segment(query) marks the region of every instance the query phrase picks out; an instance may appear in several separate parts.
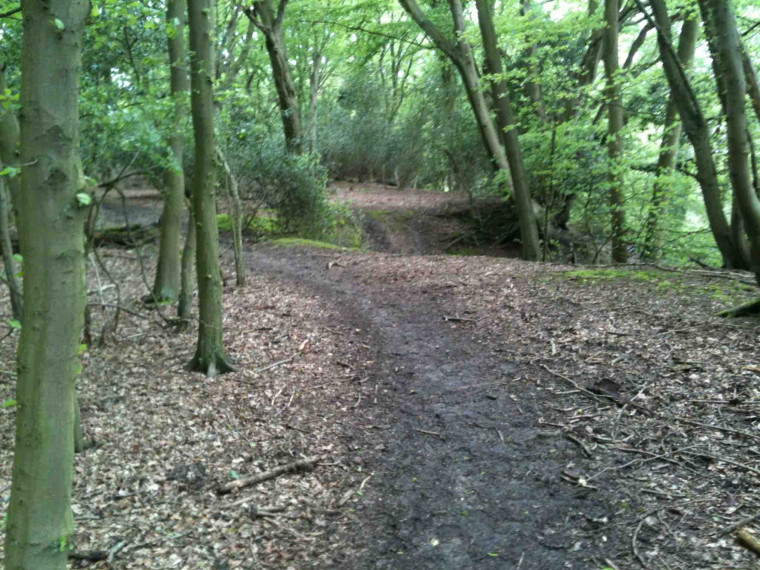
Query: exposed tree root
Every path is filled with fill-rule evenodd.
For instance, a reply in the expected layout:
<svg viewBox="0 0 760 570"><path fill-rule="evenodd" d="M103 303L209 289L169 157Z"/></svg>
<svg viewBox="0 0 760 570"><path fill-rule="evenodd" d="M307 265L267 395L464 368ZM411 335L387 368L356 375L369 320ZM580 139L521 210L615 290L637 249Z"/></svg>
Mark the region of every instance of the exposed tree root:
<svg viewBox="0 0 760 570"><path fill-rule="evenodd" d="M717 313L718 316L728 318L736 318L740 317L760 315L760 297L740 306Z"/></svg>
<svg viewBox="0 0 760 570"><path fill-rule="evenodd" d="M236 371L236 369L232 364L222 349L216 349L212 357L208 358L202 356L196 353L188 366L189 370L203 373L209 378L213 378L218 375Z"/></svg>

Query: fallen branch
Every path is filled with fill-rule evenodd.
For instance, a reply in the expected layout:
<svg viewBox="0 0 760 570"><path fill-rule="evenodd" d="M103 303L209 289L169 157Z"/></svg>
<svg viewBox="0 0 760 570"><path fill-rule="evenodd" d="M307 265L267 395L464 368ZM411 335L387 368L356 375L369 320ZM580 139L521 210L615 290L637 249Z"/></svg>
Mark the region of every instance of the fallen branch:
<svg viewBox="0 0 760 570"><path fill-rule="evenodd" d="M577 382L566 376L550 369L541 363L539 366L554 376L563 380L568 383L576 389L595 400L606 401L611 401L617 404L619 404L618 400L611 396L595 393L580 386Z"/></svg>
<svg viewBox="0 0 760 570"><path fill-rule="evenodd" d="M292 362L298 354L297 352L289 357L253 371L254 374L259 374L266 371L270 370L285 364Z"/></svg>
<svg viewBox="0 0 760 570"><path fill-rule="evenodd" d="M218 495L224 495L243 488L249 487L268 480L274 479L282 475L303 471L312 471L319 458L312 457L275 468L265 472L257 474L253 476L236 480L221 486L217 490Z"/></svg>
<svg viewBox="0 0 760 570"><path fill-rule="evenodd" d="M416 429L414 430L422 434L434 436L441 438L441 434L438 432L431 431L414 428Z"/></svg>
<svg viewBox="0 0 760 570"><path fill-rule="evenodd" d="M736 534L737 540L742 546L753 551L760 556L760 541L753 536L745 529L740 529Z"/></svg>

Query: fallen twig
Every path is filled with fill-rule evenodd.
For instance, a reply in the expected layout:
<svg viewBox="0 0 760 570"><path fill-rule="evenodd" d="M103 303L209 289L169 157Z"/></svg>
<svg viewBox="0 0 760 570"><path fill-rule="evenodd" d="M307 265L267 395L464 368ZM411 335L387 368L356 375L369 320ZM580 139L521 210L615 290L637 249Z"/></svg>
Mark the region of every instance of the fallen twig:
<svg viewBox="0 0 760 570"><path fill-rule="evenodd" d="M588 448L584 442L570 434L566 433L565 435L567 439L575 443L580 447L587 457L592 458L594 457L592 452Z"/></svg>
<svg viewBox="0 0 760 570"><path fill-rule="evenodd" d="M285 465L277 467L268 471L245 478L236 480L221 486L217 489L217 494L222 495L228 494L239 489L249 487L268 480L274 479L285 474L302 471L311 471L319 459L316 457L312 457Z"/></svg>
<svg viewBox="0 0 760 570"><path fill-rule="evenodd" d="M431 431L414 428L416 429L414 430L422 434L434 436L441 438L442 437L440 433L438 432Z"/></svg>
<svg viewBox="0 0 760 570"><path fill-rule="evenodd" d="M297 352L289 357L253 371L254 374L259 374L266 371L270 370L285 364L292 362L298 354Z"/></svg>
<svg viewBox="0 0 760 570"><path fill-rule="evenodd" d="M760 518L760 513L756 513L756 514L746 517L735 523L727 527L720 532L721 535L726 535L731 533L745 526L754 522Z"/></svg>
<svg viewBox="0 0 760 570"><path fill-rule="evenodd" d="M614 397L602 394L597 394L580 386L577 382L566 376L550 369L546 366L540 363L539 366L554 376L565 381L584 394L594 399L602 401L612 401L618 404L618 402Z"/></svg>

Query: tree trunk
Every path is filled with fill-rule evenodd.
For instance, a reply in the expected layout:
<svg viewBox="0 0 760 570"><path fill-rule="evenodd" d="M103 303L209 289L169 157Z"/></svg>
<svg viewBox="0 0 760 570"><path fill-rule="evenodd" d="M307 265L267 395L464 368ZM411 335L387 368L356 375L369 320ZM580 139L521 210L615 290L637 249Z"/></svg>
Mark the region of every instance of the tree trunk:
<svg viewBox="0 0 760 570"><path fill-rule="evenodd" d="M677 106L674 93L671 92L666 110L663 138L661 144L656 173L657 177L653 185L652 196L645 227L645 239L642 257L646 259L655 260L661 256L663 244L661 221L662 211L665 205L668 192L669 183L661 177L666 177L672 175L682 130L681 122L678 117ZM697 19L692 17L684 21L680 37L677 55L684 69L688 71L691 67L694 55L699 26Z"/></svg>
<svg viewBox="0 0 760 570"><path fill-rule="evenodd" d="M196 224L191 203L188 208L189 216L183 251L181 261L181 284L178 305L178 311L179 329L182 330L187 327L191 314L192 302L195 286L194 271L196 247Z"/></svg>
<svg viewBox="0 0 760 570"><path fill-rule="evenodd" d="M213 119L214 111L212 85L214 74L214 59L211 35L213 30L213 0L188 0L191 59L191 95L192 117L195 139L195 166L192 184L192 197L196 226L196 261L199 299L199 330L196 352L189 366L193 370L200 371L210 377L233 370L224 351L222 340L222 286L218 250L218 231L216 217L214 151L215 143Z"/></svg>
<svg viewBox="0 0 760 570"><path fill-rule="evenodd" d="M692 88L675 52L670 39L671 23L663 0L649 0L657 26L659 49L664 71L675 100L684 129L694 150L698 181L700 185L711 231L723 259L723 265L728 268L746 268L746 263L741 254L740 248L736 247L731 236L731 231L724 212L707 122Z"/></svg>
<svg viewBox="0 0 760 570"><path fill-rule="evenodd" d="M705 2L708 8L706 15L715 27L715 46L719 55L720 71L725 87L728 160L730 178L750 244L750 266L760 285L760 199L756 193L751 180L749 160L749 144L745 103L747 88L742 59L742 52L731 2L727 0L710 0Z"/></svg>
<svg viewBox="0 0 760 570"><path fill-rule="evenodd" d="M79 371L78 353L86 299L83 226L85 209L80 206L76 195L84 189L78 154L78 75L83 28L90 4L83 0L25 0L23 6L23 39L21 69L21 142L22 190L20 194L20 243L25 262L23 282L26 311L18 351L17 411L14 463L5 548L5 570L65 570L73 528L71 501L74 447L75 379Z"/></svg>
<svg viewBox="0 0 760 570"><path fill-rule="evenodd" d="M0 163L4 163L7 166L17 167L20 163L19 148L19 127L18 120L15 114L10 112L0 113ZM13 205L13 208L17 210L20 197L21 185L21 177L17 176L6 181L10 191ZM5 64L0 64L0 92L4 92L7 88L4 71L5 69Z"/></svg>
<svg viewBox="0 0 760 570"><path fill-rule="evenodd" d="M170 31L168 35L169 62L171 71L170 88L174 103L174 112L170 142L172 165L166 170L164 207L161 219L160 247L156 275L153 290L153 300L160 302L172 302L177 299L180 289L181 270L180 251L181 226L185 194L183 164L184 142L184 119L186 115L186 98L189 86L186 68L184 33L186 18L186 0L168 0L166 18Z"/></svg>
<svg viewBox="0 0 760 570"><path fill-rule="evenodd" d="M303 151L303 133L296 89L292 79L283 36L282 26L285 9L288 0L281 0L276 13L273 7L273 0L258 0L245 12L263 34L265 38L265 43L272 71L272 77L277 93L286 144L288 151L300 155Z"/></svg>
<svg viewBox="0 0 760 570"><path fill-rule="evenodd" d="M222 164L225 174L225 186L232 204L232 217L233 244L236 275L236 285L240 287L245 286L245 268L243 256L242 237L243 211L237 183L230 166L223 152L219 149L217 149L218 158Z"/></svg>
<svg viewBox="0 0 760 570"><path fill-rule="evenodd" d="M622 165L623 143L621 133L624 123L622 100L619 84L618 70L619 66L618 55L618 0L605 0L604 62L606 81L606 99L608 107L608 130L607 141L609 164L608 180L609 184L608 197L611 219L612 262L624 264L627 260L627 245L625 239L625 217L623 191L624 183Z"/></svg>
<svg viewBox="0 0 760 570"><path fill-rule="evenodd" d="M491 0L476 0L478 18L485 54L487 70L492 77L491 84L496 110L496 115L499 133L505 149L511 175L515 200L517 206L522 240L522 257L528 260L537 260L541 254L537 225L521 151L515 122L512 113L506 82L502 79L503 71L501 60L497 45L497 39L492 17Z"/></svg>
<svg viewBox="0 0 760 570"><path fill-rule="evenodd" d="M23 297L20 283L18 277L18 267L14 258L10 233L9 219L10 215L9 200L4 181L6 177L0 177L0 248L2 255L6 281L9 289L11 304L13 318L20 322L23 322ZM2 170L2 161L0 161L0 170Z"/></svg>
<svg viewBox="0 0 760 570"><path fill-rule="evenodd" d="M316 44L312 56L312 66L309 78L310 83L309 112L309 132L310 148L312 152L318 152L318 115L319 109L318 100L322 78L321 61L322 58L320 50L316 49Z"/></svg>

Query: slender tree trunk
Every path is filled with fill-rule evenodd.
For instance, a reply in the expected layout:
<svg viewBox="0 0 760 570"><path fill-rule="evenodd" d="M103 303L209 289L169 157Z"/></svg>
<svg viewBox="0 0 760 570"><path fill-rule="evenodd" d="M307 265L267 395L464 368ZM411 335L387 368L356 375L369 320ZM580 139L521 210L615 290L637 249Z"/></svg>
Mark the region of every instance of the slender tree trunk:
<svg viewBox="0 0 760 570"><path fill-rule="evenodd" d="M681 136L682 128L678 115L677 106L674 93L671 92L666 110L663 138L661 144L656 173L657 177L653 185L652 196L645 227L645 237L643 255L644 259L657 259L661 256L663 244L661 221L662 211L666 203L669 185L667 177L672 175L675 165L675 161ZM692 17L684 21L680 37L677 55L685 71L690 70L694 55L699 26L697 19Z"/></svg>
<svg viewBox="0 0 760 570"><path fill-rule="evenodd" d="M319 108L318 101L320 86L322 79L321 61L322 57L320 51L315 47L312 56L312 67L309 78L310 84L309 113L309 132L310 148L312 152L318 152L318 116Z"/></svg>
<svg viewBox="0 0 760 570"><path fill-rule="evenodd" d="M513 186L515 201L517 206L523 247L522 253L523 259L538 260L541 253L537 224L523 162L516 125L512 113L506 82L502 79L503 71L491 9L491 0L476 0L478 18L485 54L487 71L494 79L490 81L494 99L499 133L505 149Z"/></svg>
<svg viewBox="0 0 760 570"><path fill-rule="evenodd" d="M20 163L19 140L19 125L18 120L15 114L10 112L0 113L0 163L4 163L7 166L18 166ZM20 199L21 185L21 176L16 176L6 181L10 192L14 209L18 210L18 203ZM5 70L5 64L0 64L0 92L5 92L7 86L4 72Z"/></svg>
<svg viewBox="0 0 760 570"><path fill-rule="evenodd" d="M610 172L608 176L609 188L608 198L611 216L612 250L612 259L614 263L625 263L627 259L627 252L624 203L623 193L624 187L623 173L621 163L623 152L623 143L621 133L624 123L622 100L618 74L619 65L618 58L618 0L605 0L604 62L606 81L606 97L608 108L608 131L607 142Z"/></svg>
<svg viewBox="0 0 760 570"><path fill-rule="evenodd" d="M749 145L745 104L747 88L741 51L741 47L732 5L729 0L710 0L705 2L708 8L706 15L715 27L715 46L719 55L720 71L725 87L726 118L729 174L750 244L750 266L760 285L760 201L751 181L749 158Z"/></svg>
<svg viewBox="0 0 760 570"><path fill-rule="evenodd" d="M10 233L10 226L9 222L10 212L8 194L4 184L5 177L0 177L0 249L2 253L5 277L9 290L13 318L21 322L23 321L23 297L20 283L18 277L18 267L14 258ZM0 169L2 169L2 161L0 161Z"/></svg>
<svg viewBox="0 0 760 570"><path fill-rule="evenodd" d="M242 235L243 213L242 205L239 193L237 181L225 156L221 149L217 149L218 157L223 167L225 174L225 186L232 204L232 220L233 244L236 274L236 284L240 287L245 286L245 268L243 256Z"/></svg>
<svg viewBox="0 0 760 570"><path fill-rule="evenodd" d="M282 27L285 10L288 0L280 0L277 11L274 10L272 0L256 0L246 14L265 36L265 44L271 65L273 81L277 92L286 145L289 151L296 154L302 154L304 139L296 89L291 74L285 46Z"/></svg>
<svg viewBox="0 0 760 570"><path fill-rule="evenodd" d="M196 260L199 300L199 331L196 352L190 364L192 370L201 371L210 377L233 370L224 351L222 339L222 286L218 250L218 234L215 198L215 147L213 118L214 114L212 83L214 76L214 60L211 35L213 30L213 0L188 0L191 59L191 95L192 117L195 136L195 167L192 184L192 197L196 226Z"/></svg>
<svg viewBox="0 0 760 570"><path fill-rule="evenodd" d="M184 142L184 120L187 112L186 101L189 85L186 69L185 44L184 38L186 17L186 0L168 0L166 17L170 30L168 37L169 62L171 71L170 88L174 103L174 112L172 124L172 133L169 140L170 144L172 165L166 170L164 207L161 219L160 247L156 274L152 297L158 302L172 302L177 299L180 289L181 270L180 251L181 226L185 194L183 164Z"/></svg>
<svg viewBox="0 0 760 570"><path fill-rule="evenodd" d="M181 261L181 282L180 293L178 303L178 317L180 330L186 328L191 315L192 302L195 285L194 272L196 248L196 224L191 203L188 208L189 216L183 251Z"/></svg>
<svg viewBox="0 0 760 570"><path fill-rule="evenodd" d="M86 299L83 228L85 209L80 207L76 195L84 189L78 154L78 77L83 28L90 4L83 0L24 0L21 101L21 143L22 191L20 195L20 242L25 264L23 282L26 311L18 351L17 412L14 463L5 547L5 570L65 570L73 528L71 501L74 447L75 396L74 383L79 370L78 353Z"/></svg>

